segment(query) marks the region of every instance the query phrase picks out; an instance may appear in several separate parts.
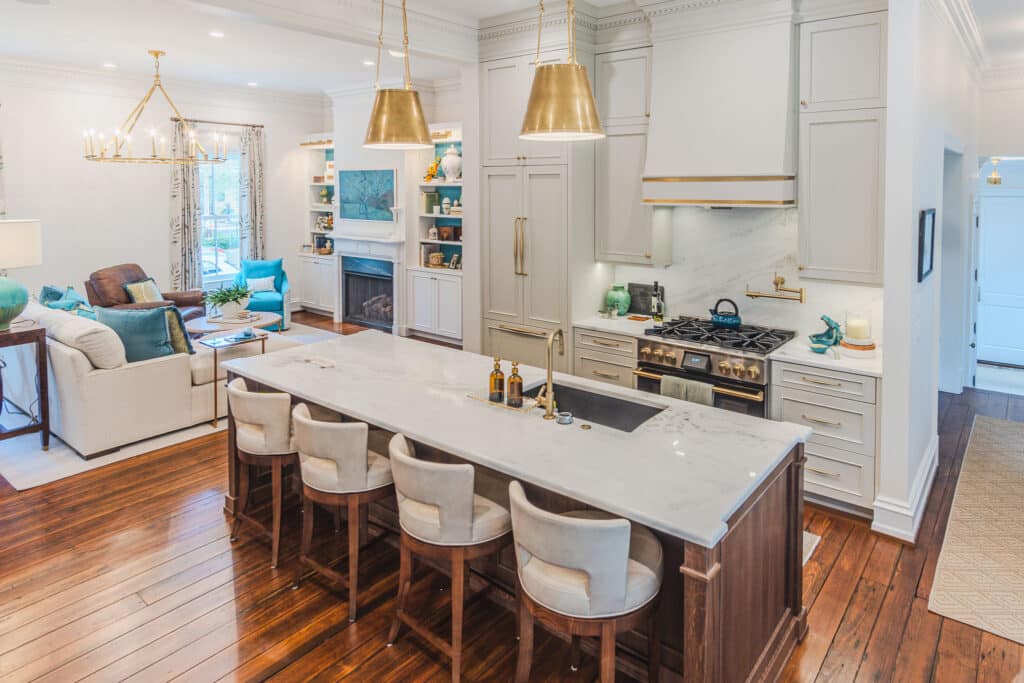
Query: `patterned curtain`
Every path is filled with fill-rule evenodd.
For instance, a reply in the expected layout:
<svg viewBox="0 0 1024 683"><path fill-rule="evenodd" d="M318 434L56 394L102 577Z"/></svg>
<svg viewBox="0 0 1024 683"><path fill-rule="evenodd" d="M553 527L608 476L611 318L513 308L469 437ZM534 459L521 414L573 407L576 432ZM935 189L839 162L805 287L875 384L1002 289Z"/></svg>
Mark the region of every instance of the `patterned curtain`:
<svg viewBox="0 0 1024 683"><path fill-rule="evenodd" d="M240 149L240 211L241 226L240 251L243 259L264 259L265 247L265 214L264 165L265 147L263 127L247 126L242 129Z"/></svg>
<svg viewBox="0 0 1024 683"><path fill-rule="evenodd" d="M198 168L193 165L176 165L171 165L170 266L171 284L173 289L179 291L202 288L201 217ZM176 120L172 140L172 156L185 156L188 152L188 140L183 122Z"/></svg>
<svg viewBox="0 0 1024 683"><path fill-rule="evenodd" d="M6 206L4 182L4 169L3 146L3 142L2 131L0 131L0 218L3 218L6 214Z"/></svg>

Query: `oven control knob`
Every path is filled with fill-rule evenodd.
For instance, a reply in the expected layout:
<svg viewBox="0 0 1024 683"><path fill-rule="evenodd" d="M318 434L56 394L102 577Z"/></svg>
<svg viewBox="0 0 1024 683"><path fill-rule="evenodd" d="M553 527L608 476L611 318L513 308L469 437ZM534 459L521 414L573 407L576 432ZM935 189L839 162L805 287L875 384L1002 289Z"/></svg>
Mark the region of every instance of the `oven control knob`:
<svg viewBox="0 0 1024 683"><path fill-rule="evenodd" d="M664 359L666 363L670 363L674 365L676 360L676 356L675 352L665 352Z"/></svg>
<svg viewBox="0 0 1024 683"><path fill-rule="evenodd" d="M645 358L649 358L652 350L648 345L647 347L642 347L639 352L641 357Z"/></svg>
<svg viewBox="0 0 1024 683"><path fill-rule="evenodd" d="M753 381L757 381L760 377L761 373L760 369L756 366L751 366L746 369L746 374L748 379Z"/></svg>
<svg viewBox="0 0 1024 683"><path fill-rule="evenodd" d="M734 376L738 377L742 377L744 373L745 368L743 364L738 362L733 365L733 372Z"/></svg>
<svg viewBox="0 0 1024 683"><path fill-rule="evenodd" d="M723 361L719 361L718 366L719 373L725 375L729 375L731 372L731 366L729 362L725 360L721 360Z"/></svg>
<svg viewBox="0 0 1024 683"><path fill-rule="evenodd" d="M664 351L661 349L655 349L653 353L654 360L661 362L664 356Z"/></svg>

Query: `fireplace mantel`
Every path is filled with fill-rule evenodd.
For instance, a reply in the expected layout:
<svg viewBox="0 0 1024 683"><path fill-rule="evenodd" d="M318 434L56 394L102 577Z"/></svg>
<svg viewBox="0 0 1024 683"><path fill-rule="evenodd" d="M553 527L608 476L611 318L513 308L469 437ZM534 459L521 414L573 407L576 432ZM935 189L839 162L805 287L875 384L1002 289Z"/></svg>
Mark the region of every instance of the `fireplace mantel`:
<svg viewBox="0 0 1024 683"><path fill-rule="evenodd" d="M337 274L338 302L334 318L334 322L342 322L344 295L343 287L345 281L342 258L346 256L381 260L393 263L393 317L392 334L403 335L405 328L405 260L404 256L405 240L392 237L366 236L345 236L336 234L333 238L335 255L338 260Z"/></svg>

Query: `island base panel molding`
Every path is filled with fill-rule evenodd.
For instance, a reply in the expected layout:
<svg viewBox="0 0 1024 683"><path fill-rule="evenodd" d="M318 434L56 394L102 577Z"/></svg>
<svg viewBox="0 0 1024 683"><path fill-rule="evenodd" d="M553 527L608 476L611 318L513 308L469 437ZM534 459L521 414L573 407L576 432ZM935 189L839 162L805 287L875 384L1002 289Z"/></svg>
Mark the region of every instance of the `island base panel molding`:
<svg viewBox="0 0 1024 683"><path fill-rule="evenodd" d="M687 682L720 683L753 680L776 680L796 644L807 634L806 614L802 604L803 445L798 445L786 456L742 506L727 520L728 530L717 546L709 548L655 531L664 548L665 568L657 625L661 643L661 665ZM473 561L470 573L471 588L496 587L487 598L513 612L517 607L514 599L516 563L511 546L497 555ZM621 672L640 681L646 678L647 627L619 635L616 665ZM529 498L545 509L559 513L591 507L571 498L524 482ZM475 463L478 490L500 501L507 498L508 476ZM387 498L369 505L369 523L383 529L400 532L394 501ZM238 472L234 453L233 430L229 428L229 484L224 508L231 513L238 504ZM440 450L417 443L417 457L442 462L469 462ZM584 652L598 656L597 643L586 640L580 644ZM280 391L277 387L263 386L247 380L252 391ZM447 574L448 568L438 565L433 568Z"/></svg>

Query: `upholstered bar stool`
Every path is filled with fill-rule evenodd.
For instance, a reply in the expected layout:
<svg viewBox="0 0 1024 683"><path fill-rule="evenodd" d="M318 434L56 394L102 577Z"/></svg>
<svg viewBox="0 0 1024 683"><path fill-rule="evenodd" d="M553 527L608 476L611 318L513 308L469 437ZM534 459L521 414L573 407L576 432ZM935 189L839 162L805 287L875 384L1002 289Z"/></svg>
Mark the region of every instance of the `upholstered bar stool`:
<svg viewBox="0 0 1024 683"><path fill-rule="evenodd" d="M650 681L657 681L660 661L656 624L656 607L662 579L663 560L661 543L647 528L596 510L589 510L559 514L544 511L529 502L520 483L513 480L509 489L518 579L520 640L516 676L517 683L528 682L532 661L534 619L573 638L573 668L579 668L579 636L600 636L600 682L611 683L615 680L615 634L633 629L647 621L648 626L648 673Z"/></svg>
<svg viewBox="0 0 1024 683"><path fill-rule="evenodd" d="M272 546L271 555L271 567L276 568L279 556L283 493L282 488L283 466L298 463L291 421L291 398L288 394L250 392L243 378L236 378L230 382L227 388L229 407L235 427L236 456L242 465L239 469L239 509L236 513L231 538L236 541L242 522L246 523L270 538ZM271 529L248 514L250 486L250 469L253 465L271 467L273 520Z"/></svg>
<svg viewBox="0 0 1024 683"><path fill-rule="evenodd" d="M467 464L443 464L420 460L414 457L413 448L401 434L396 434L390 442L389 450L398 506L401 531L399 591L396 602L396 613L388 638L389 646L394 643L404 623L435 647L451 658L452 682L458 682L461 676L462 634L466 562L494 554L511 543L511 524L509 510L494 501L474 493L474 466ZM452 583L451 602L452 616L451 641L447 642L435 634L420 620L407 613L406 606L412 581L413 556L450 562Z"/></svg>
<svg viewBox="0 0 1024 683"><path fill-rule="evenodd" d="M361 538L360 530L365 516L365 505L393 494L392 475L388 458L370 450L368 446L368 424L356 422L350 423L326 422L313 419L307 404L298 404L292 411L296 445L300 464L304 500L303 527L300 563L334 581L349 586L349 622L356 621L357 607L358 563ZM347 507L348 529L348 577L344 576L332 568L317 561L310 554L314 520L314 504L324 505L335 512L342 507ZM299 583L302 571L300 566L295 583Z"/></svg>

